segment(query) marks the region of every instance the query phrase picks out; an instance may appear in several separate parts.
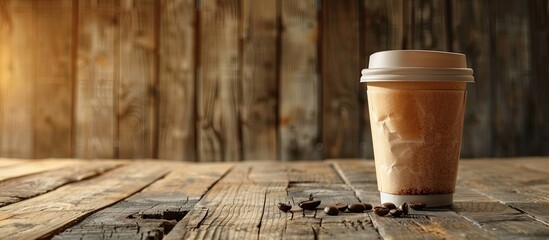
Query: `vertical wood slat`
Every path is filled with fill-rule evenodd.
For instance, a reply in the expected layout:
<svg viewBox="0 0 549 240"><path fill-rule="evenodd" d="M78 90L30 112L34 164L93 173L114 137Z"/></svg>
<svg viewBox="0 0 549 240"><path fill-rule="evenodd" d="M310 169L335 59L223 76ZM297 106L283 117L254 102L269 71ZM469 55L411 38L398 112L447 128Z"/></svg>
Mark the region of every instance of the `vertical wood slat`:
<svg viewBox="0 0 549 240"><path fill-rule="evenodd" d="M197 125L198 133L198 148L200 161L236 161L241 159L241 148L238 113L239 99L241 95L240 90L240 70L241 56L239 42L239 25L241 13L240 0L202 0L200 14L200 66L197 86L198 92L198 121Z"/></svg>
<svg viewBox="0 0 549 240"><path fill-rule="evenodd" d="M361 33L361 37L360 50L361 54L359 59L361 68L367 68L369 61L369 56L378 51L400 49L406 44L405 40L406 30L402 23L404 22L404 6L403 1L397 0L364 0L362 6L364 13L362 18ZM366 95L366 85L362 83L360 97L363 103L362 110L361 150L361 157L373 158L373 147L368 106Z"/></svg>
<svg viewBox="0 0 549 240"><path fill-rule="evenodd" d="M324 147L324 158L358 157L360 149L360 120L361 106L358 95L365 93L359 90L359 77L360 73L359 60L359 1L353 0L343 1L322 1L322 55L321 59L322 73L322 125L322 140Z"/></svg>
<svg viewBox="0 0 549 240"><path fill-rule="evenodd" d="M0 2L0 82L0 111L1 124L0 129L1 135L0 144L0 155L7 157L30 158L34 155L34 103L35 91L34 76L36 66L34 62L34 58L37 36L33 35L37 31L34 24L35 16L32 2L26 1L14 1L4 0Z"/></svg>
<svg viewBox="0 0 549 240"><path fill-rule="evenodd" d="M489 31L489 19L485 16L489 16L489 7L487 1L481 1L468 0L464 1L453 1L451 6L452 10L452 51L459 52L465 54L468 62L468 66L474 69L475 84L470 84L467 88L467 99L462 142L462 157L475 157L490 156L491 150L492 131L491 126L491 105L490 105L492 94L491 90L492 80L490 70L490 41L488 33Z"/></svg>
<svg viewBox="0 0 549 240"><path fill-rule="evenodd" d="M529 137L526 132L530 112L528 106L528 91L532 78L532 69L530 61L530 53L531 49L529 39L529 18L528 5L514 1L506 0L504 1L490 1L490 18L492 22L490 31L492 48L491 53L491 75L494 80L492 86L493 95L491 101L493 110L492 115L493 138L492 139L494 148L492 154L496 156L515 156L527 152Z"/></svg>
<svg viewBox="0 0 549 240"><path fill-rule="evenodd" d="M78 38L77 63L76 112L75 141L76 145L75 158L111 158L116 157L115 143L116 135L116 112L115 87L119 79L118 63L120 34L119 35L120 21L118 14L120 1L103 1L99 2L90 0L79 1Z"/></svg>
<svg viewBox="0 0 549 240"><path fill-rule="evenodd" d="M529 1L530 30L531 56L533 78L529 90L531 112L529 120L530 130L528 133L530 141L528 152L529 155L549 155L549 103L549 98L547 93L549 93L549 80L548 82L549 71L549 1L545 0L538 0L536 1Z"/></svg>
<svg viewBox="0 0 549 240"><path fill-rule="evenodd" d="M195 58L197 41L195 41L197 32L196 27L197 18L195 0L162 0L160 4L159 68L158 117L158 158L162 159L185 160L192 161L196 160L195 117L196 94L195 89L195 69L196 65Z"/></svg>
<svg viewBox="0 0 549 240"><path fill-rule="evenodd" d="M35 73L34 80L36 85L35 98L35 143L34 158L59 157L72 157L72 113L73 107L72 94L73 90L72 55L73 40L72 33L74 29L72 21L73 17L72 0L65 0L59 1L49 0L47 1L32 1L33 6L36 10L35 31L33 37L37 42L32 46L26 46L36 51L32 68Z"/></svg>
<svg viewBox="0 0 549 240"><path fill-rule="evenodd" d="M242 95L240 111L242 138L242 160L277 160L277 111L278 107L277 56L277 45L278 31L277 26L279 0L243 0L242 5L242 77Z"/></svg>
<svg viewBox="0 0 549 240"><path fill-rule="evenodd" d="M154 0L122 0L119 13L120 23L119 57L118 64L119 82L117 88L117 96L118 154L118 158L153 158L153 140L155 128L155 118L153 105L154 99L152 94L156 76L156 63L155 10Z"/></svg>
<svg viewBox="0 0 549 240"><path fill-rule="evenodd" d="M447 23L448 19L447 12L447 2L444 0L420 0L416 1L410 1L411 5L410 8L406 9L408 12L408 16L413 17L408 21L411 25L411 35L407 36L407 39L412 39L407 47L413 49L432 50L447 51L449 48L448 43L447 34L450 29L447 29Z"/></svg>
<svg viewBox="0 0 549 240"><path fill-rule="evenodd" d="M294 1L290 0L281 0L281 16L282 26L280 55L281 53L280 72L279 115L280 151L280 159L284 160L307 159L320 159L322 155L321 145L317 144L320 137L319 126L320 108L319 104L320 83L317 63L318 59L317 47L319 34L317 1L313 0Z"/></svg>

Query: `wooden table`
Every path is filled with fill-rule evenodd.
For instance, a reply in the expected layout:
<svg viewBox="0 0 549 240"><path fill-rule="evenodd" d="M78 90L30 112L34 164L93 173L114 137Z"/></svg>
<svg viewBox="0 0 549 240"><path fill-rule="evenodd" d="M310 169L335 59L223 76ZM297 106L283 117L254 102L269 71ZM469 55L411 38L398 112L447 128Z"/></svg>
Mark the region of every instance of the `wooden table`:
<svg viewBox="0 0 549 240"><path fill-rule="evenodd" d="M454 206L426 211L414 211L404 217L380 217L369 211L365 213L342 213L337 216L328 216L322 211L300 210L295 203L307 199L310 193L322 201L322 206L326 204L364 202L379 204L373 161L359 160L334 160L319 162L295 162L291 163L257 162L202 164L160 161L64 160L22 160L0 159L0 239L28 239L39 238L68 239L179 239L186 238L225 239L291 239L295 238L312 239L398 239L402 238L417 239L549 239L549 158L523 158L502 160L462 160ZM280 202L291 202L294 206L290 213L280 212L275 205Z"/></svg>

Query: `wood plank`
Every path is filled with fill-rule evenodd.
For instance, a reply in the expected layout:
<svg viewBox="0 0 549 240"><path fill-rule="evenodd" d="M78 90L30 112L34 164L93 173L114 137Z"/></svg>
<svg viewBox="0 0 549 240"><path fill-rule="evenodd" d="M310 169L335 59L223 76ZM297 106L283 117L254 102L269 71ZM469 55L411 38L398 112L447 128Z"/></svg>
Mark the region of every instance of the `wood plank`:
<svg viewBox="0 0 549 240"><path fill-rule="evenodd" d="M72 160L44 160L40 161L32 161L20 164L8 166L0 168L0 181L3 181L9 179L23 176L62 168L71 167L82 164L80 162Z"/></svg>
<svg viewBox="0 0 549 240"><path fill-rule="evenodd" d="M337 157L342 158L359 157L360 147L360 119L362 106L359 100L359 94L364 94L357 77L360 71L359 62L360 53L359 48L359 1L353 0L343 1L322 1L322 73L322 115L322 142L324 146L323 158L332 158Z"/></svg>
<svg viewBox="0 0 549 240"><path fill-rule="evenodd" d="M361 68L367 68L369 61L369 56L374 53L379 51L404 48L406 43L405 34L405 30L403 25L405 13L403 1L397 0L363 0L361 8L363 17L360 20L360 54L359 63ZM361 109L362 113L361 120L361 137L360 141L361 151L361 157L371 159L374 157L371 129L371 124L369 118L369 112L365 84L361 84L362 91L359 95L362 105Z"/></svg>
<svg viewBox="0 0 549 240"><path fill-rule="evenodd" d="M115 1L101 1L87 0L78 2L78 36L76 78L75 113L75 157L80 158L116 158L115 139L117 138L115 89L118 82L119 49L118 44L120 40L119 27L120 19L118 15L119 7Z"/></svg>
<svg viewBox="0 0 549 240"><path fill-rule="evenodd" d="M296 1L286 0L281 0L281 19L282 29L281 36L280 89L279 104L280 158L284 160L309 159L322 159L322 144L318 144L320 139L319 129L320 105L319 99L320 86L317 51L319 30L317 1L313 0Z"/></svg>
<svg viewBox="0 0 549 240"><path fill-rule="evenodd" d="M129 196L145 187L164 175L169 171L166 166L160 163L146 162L137 162L114 170L95 178L65 186L45 194L0 208L0 228L4 229L0 233L0 237L4 239L25 239L44 238L83 217L91 213L114 203Z"/></svg>
<svg viewBox="0 0 549 240"><path fill-rule="evenodd" d="M195 56L198 43L196 39L197 31L196 27L197 17L195 0L161 0L160 5L159 67L158 100L158 158L163 159L184 160L193 161L197 160L196 150L195 115L196 95L195 90L195 71L196 63Z"/></svg>
<svg viewBox="0 0 549 240"><path fill-rule="evenodd" d="M46 193L64 185L94 177L121 165L122 161L108 161L102 160L100 161L90 162L86 164L81 164L70 167L62 168L58 170L54 170L28 175L0 182L0 207L17 202Z"/></svg>
<svg viewBox="0 0 549 240"><path fill-rule="evenodd" d="M200 165L180 164L165 165L173 170L164 178L159 180L132 196L107 208L93 214L78 224L57 235L52 239L161 239L164 235L168 234L175 224L185 216L188 212L200 199L214 183L218 181L232 166L232 164L204 164Z"/></svg>
<svg viewBox="0 0 549 240"><path fill-rule="evenodd" d="M491 46L492 78L497 80L497 84L492 85L493 98L492 96L493 119L492 124L493 128L493 156L516 156L527 153L529 137L524 129L528 129L528 119L530 115L528 103L529 88L533 81L532 76L531 49L529 38L529 15L528 6L514 1L490 1L490 18L492 22L490 34L492 38Z"/></svg>
<svg viewBox="0 0 549 240"><path fill-rule="evenodd" d="M326 204L334 204L338 202L356 202L357 198L349 188L343 185L340 179L332 179L323 183L296 182L290 178L294 169L299 169L303 166L294 165L307 165L301 173L306 176L317 176L325 173L327 169L331 169L332 174L336 174L329 164L315 163L270 164L266 163L251 163L239 165L210 190L204 197L170 233L165 239L208 238L257 238L262 239L285 238L299 238L310 239L316 237L330 237L340 233L344 236L378 236L373 227L360 219L345 215L341 217L325 216L322 210L301 212L297 206L298 202L309 198L309 194L314 194L315 198L320 199ZM279 211L275 205L279 202L291 202L294 207L292 211L287 213ZM346 225L357 225L364 223L364 228L343 227ZM328 224L324 226L319 225L324 220ZM316 168L318 164L326 167Z"/></svg>
<svg viewBox="0 0 549 240"><path fill-rule="evenodd" d="M277 71L278 17L279 0L243 0L242 5L242 74L242 97L240 109L242 140L242 156L244 160L277 160L277 127L278 91Z"/></svg>
<svg viewBox="0 0 549 240"><path fill-rule="evenodd" d="M547 123L549 120L549 105L546 104L547 100L546 92L549 92L549 83L546 79L549 74L549 69L546 63L549 62L549 3L546 1L539 0L527 2L529 6L530 30L530 34L532 73L532 82L529 89L530 105L529 125L530 125L528 151L526 155L545 156L549 155L549 127Z"/></svg>
<svg viewBox="0 0 549 240"><path fill-rule="evenodd" d="M35 126L34 158L59 157L72 157L72 149L73 83L73 35L76 28L73 24L73 5L77 3L70 0L50 1L32 1L35 14L35 30L32 37L37 39L34 44L26 47L35 50L33 66L25 71L34 71L34 80L36 85L35 106L36 110L34 122Z"/></svg>
<svg viewBox="0 0 549 240"><path fill-rule="evenodd" d="M464 1L451 1L452 45L451 50L465 54L467 59L467 65L474 70L475 83L467 87L467 104L464 119L464 125L461 148L461 156L466 158L490 156L492 147L492 118L491 113L492 85L490 65L490 45L489 26L489 7L487 1L476 1L468 0Z"/></svg>
<svg viewBox="0 0 549 240"><path fill-rule="evenodd" d="M35 60L34 56L38 39L35 34L36 30L36 18L33 6L33 1L14 1L2 0L0 4L0 46L0 130L0 155L5 157L28 158L34 158L34 145L35 81Z"/></svg>
<svg viewBox="0 0 549 240"><path fill-rule="evenodd" d="M368 214L374 225L382 237L390 239L405 237L411 239L494 239L496 238L465 218L459 215L455 212L446 208L442 208L435 211L425 211L417 212L412 210L412 213L404 217L397 218L389 217L381 217L369 212ZM376 185L367 183L371 180L371 171L372 165L365 161L348 161L343 163L333 162L334 166L338 171L348 186L352 188L356 193L361 201L372 203L374 206L380 204L379 199L379 193ZM366 176L362 179L357 179L357 172L364 171ZM355 182L350 182L352 178ZM349 172L349 177L346 176Z"/></svg>
<svg viewBox="0 0 549 240"><path fill-rule="evenodd" d="M155 96L151 90L155 87L156 75L156 58L157 44L155 34L156 16L154 0L126 0L120 2L119 24L120 34L118 67L119 80L117 88L118 150L118 158L152 158L155 133L155 111L154 107Z"/></svg>
<svg viewBox="0 0 549 240"><path fill-rule="evenodd" d="M241 159L241 142L239 126L239 120L240 82L240 68L241 56L239 44L239 27L241 12L240 0L202 0L200 11L200 61L197 93L198 97L198 145L200 161L204 162L211 161L236 161Z"/></svg>

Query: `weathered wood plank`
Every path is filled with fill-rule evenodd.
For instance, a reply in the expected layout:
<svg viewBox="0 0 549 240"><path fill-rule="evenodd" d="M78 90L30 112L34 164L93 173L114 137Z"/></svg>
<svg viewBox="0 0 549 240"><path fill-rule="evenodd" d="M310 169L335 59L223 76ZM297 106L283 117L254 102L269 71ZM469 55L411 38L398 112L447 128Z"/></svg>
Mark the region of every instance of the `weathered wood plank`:
<svg viewBox="0 0 549 240"><path fill-rule="evenodd" d="M281 0L281 31L280 68L279 124L280 142L280 159L285 160L308 159L322 159L322 145L318 144L320 139L319 127L320 115L320 86L317 51L319 30L317 1L313 0L294 1L288 0Z"/></svg>
<svg viewBox="0 0 549 240"><path fill-rule="evenodd" d="M493 96L491 101L493 112L492 120L494 148L491 156L516 156L526 153L528 149L529 137L524 129L528 129L528 119L530 115L528 100L529 88L533 81L532 76L531 51L535 50L531 48L529 38L530 31L528 27L529 23L529 16L528 5L513 1L490 1L490 10L491 28L490 33L492 41L491 58L491 76L498 83L492 85Z"/></svg>
<svg viewBox="0 0 549 240"><path fill-rule="evenodd" d="M77 77L75 97L75 157L82 158L116 158L116 140L117 136L116 119L116 102L115 93L119 78L117 67L119 63L119 47L120 35L119 30L120 19L118 15L119 5L114 1L99 1L86 0L78 2L78 40L76 66Z"/></svg>
<svg viewBox="0 0 549 240"><path fill-rule="evenodd" d="M461 156L469 158L476 157L490 156L492 147L492 120L491 111L492 89L493 82L491 78L490 61L490 37L487 33L489 32L489 13L488 1L478 1L468 0L464 1L451 1L452 45L451 50L465 54L467 59L467 65L474 70L475 83L467 87L467 102L466 111L464 117L464 125L461 148Z"/></svg>
<svg viewBox="0 0 549 240"><path fill-rule="evenodd" d="M7 179L19 177L32 174L68 167L70 167L82 164L77 161L69 160L43 160L39 161L32 161L20 164L8 166L0 168L0 182Z"/></svg>
<svg viewBox="0 0 549 240"><path fill-rule="evenodd" d="M198 149L200 161L204 162L213 161L236 161L241 159L241 142L239 130L239 122L240 80L240 68L241 56L239 44L239 27L241 12L240 0L202 0L200 11L200 62L197 93L198 105L198 120L197 124L198 134Z"/></svg>
<svg viewBox="0 0 549 240"><path fill-rule="evenodd" d="M109 161L101 160L101 162L97 161L63 168L24 176L0 182L0 207L40 195L53 190L59 187L70 183L84 180L101 174L123 164L121 161Z"/></svg>
<svg viewBox="0 0 549 240"><path fill-rule="evenodd" d="M119 77L116 96L117 100L118 151L117 156L121 158L152 158L154 141L156 128L155 123L154 96L152 90L156 83L156 51L157 46L155 34L156 16L154 0L120 0L119 25L119 52L117 70Z"/></svg>
<svg viewBox="0 0 549 240"><path fill-rule="evenodd" d="M277 67L278 21L278 14L279 0L243 0L242 5L242 56L243 60L242 71L242 97L240 109L242 140L242 156L244 160L277 160L277 124L278 94Z"/></svg>
<svg viewBox="0 0 549 240"><path fill-rule="evenodd" d="M322 58L322 107L322 141L324 148L323 158L348 157L359 157L360 147L360 119L362 106L359 100L359 94L364 94L357 77L360 71L359 62L360 53L359 48L359 1L353 0L343 1L322 1Z"/></svg>
<svg viewBox="0 0 549 240"><path fill-rule="evenodd" d="M34 80L36 85L35 98L35 139L34 158L57 157L72 157L72 119L73 103L72 99L73 81L73 53L72 49L74 45L73 32L76 28L73 24L73 6L76 2L69 0L62 1L31 1L35 12L35 24L36 30L33 37L37 39L37 43L26 47L35 50L33 66L26 71L34 71Z"/></svg>
<svg viewBox="0 0 549 240"><path fill-rule="evenodd" d="M200 165L178 164L164 165L173 170L164 178L157 181L138 193L114 205L93 214L78 224L66 230L62 233L54 237L55 239L160 239L171 230L176 223L194 206L213 184L217 181L231 168L232 164L204 164Z"/></svg>
<svg viewBox="0 0 549 240"><path fill-rule="evenodd" d="M196 61L195 57L197 44L196 37L197 32L196 27L197 18L195 0L161 0L160 5L159 67L158 98L158 158L193 161L197 160L195 132L195 107L196 103L195 96L195 75Z"/></svg>
<svg viewBox="0 0 549 240"><path fill-rule="evenodd" d="M530 132L528 133L530 141L527 155L545 156L549 155L549 123L549 104L546 104L548 98L546 93L549 92L549 81L546 80L549 75L549 68L547 64L549 61L549 1L537 0L539 1L529 1L530 34L532 73L532 82L529 89L530 105L531 110L529 117Z"/></svg>
<svg viewBox="0 0 549 240"><path fill-rule="evenodd" d="M4 239L30 239L46 237L54 232L59 230L78 219L127 197L149 185L169 171L166 166L159 163L143 162L137 162L114 170L95 178L65 186L45 194L0 208L0 237Z"/></svg>
<svg viewBox="0 0 549 240"><path fill-rule="evenodd" d="M2 0L0 4L0 115L0 155L6 157L33 158L34 152L34 141L35 85L35 73L36 64L34 56L38 38L34 33L37 32L35 10L33 6L34 1L16 1Z"/></svg>
<svg viewBox="0 0 549 240"><path fill-rule="evenodd" d="M440 0L421 0L419 1L408 1L410 7L406 10L409 12L411 28L409 33L412 33L406 38L411 40L406 48L415 49L434 50L445 51L449 50L450 40L447 33L451 30L448 27L449 16L447 16L447 8L448 1Z"/></svg>
<svg viewBox="0 0 549 240"><path fill-rule="evenodd" d="M397 49L404 48L406 43L405 34L405 30L403 24L405 15L404 10L403 1L397 0L364 0L361 9L363 12L360 22L360 54L359 63L361 68L367 68L369 61L369 56L378 51ZM361 137L360 141L361 151L361 156L365 158L373 159L373 147L370 122L369 117L369 112L366 94L366 85L361 83L359 97L361 101L362 105L361 109L362 113L361 118ZM358 82L358 78L355 78Z"/></svg>

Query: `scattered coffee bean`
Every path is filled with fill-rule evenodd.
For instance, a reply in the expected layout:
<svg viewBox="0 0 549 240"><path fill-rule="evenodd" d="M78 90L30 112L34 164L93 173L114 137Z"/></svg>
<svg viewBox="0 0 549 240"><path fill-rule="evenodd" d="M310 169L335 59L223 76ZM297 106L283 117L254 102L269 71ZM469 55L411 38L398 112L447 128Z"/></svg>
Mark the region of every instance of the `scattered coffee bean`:
<svg viewBox="0 0 549 240"><path fill-rule="evenodd" d="M415 210L420 210L424 208L425 206L426 208L426 203L424 202L410 202L409 205L409 207Z"/></svg>
<svg viewBox="0 0 549 240"><path fill-rule="evenodd" d="M384 203L383 202L382 206L389 209L389 210L394 209L396 209L396 205L392 203L388 202Z"/></svg>
<svg viewBox="0 0 549 240"><path fill-rule="evenodd" d="M334 206L341 212L345 212L343 211L347 210L347 204L343 203L338 203Z"/></svg>
<svg viewBox="0 0 549 240"><path fill-rule="evenodd" d="M400 209L396 208L395 209L391 209L390 212L391 215L395 217L400 217L403 213L404 212Z"/></svg>
<svg viewBox="0 0 549 240"><path fill-rule="evenodd" d="M408 203L404 202L406 203L404 203L400 206L400 210L402 210L403 214L408 214L409 210Z"/></svg>
<svg viewBox="0 0 549 240"><path fill-rule="evenodd" d="M290 204L282 203L278 203L277 206L278 204L278 209L284 212L289 212L287 211L291 210L292 206Z"/></svg>
<svg viewBox="0 0 549 240"><path fill-rule="evenodd" d="M363 203L363 204L365 208L365 210L370 210L374 207L370 204L368 203Z"/></svg>
<svg viewBox="0 0 549 240"><path fill-rule="evenodd" d="M388 214L389 213L389 209L386 208L382 206L377 206L373 208L374 213L378 215L379 216L384 216Z"/></svg>
<svg viewBox="0 0 549 240"><path fill-rule="evenodd" d="M320 205L321 201L319 200L306 200L308 201L302 201L297 205L303 209L312 210L314 210Z"/></svg>
<svg viewBox="0 0 549 240"><path fill-rule="evenodd" d="M340 211L339 211L337 207L335 206L329 205L331 206L327 206L324 208L324 212L329 215L338 215Z"/></svg>
<svg viewBox="0 0 549 240"><path fill-rule="evenodd" d="M348 206L349 211L352 212L357 213L361 213L365 211L365 206L361 203L353 203Z"/></svg>

